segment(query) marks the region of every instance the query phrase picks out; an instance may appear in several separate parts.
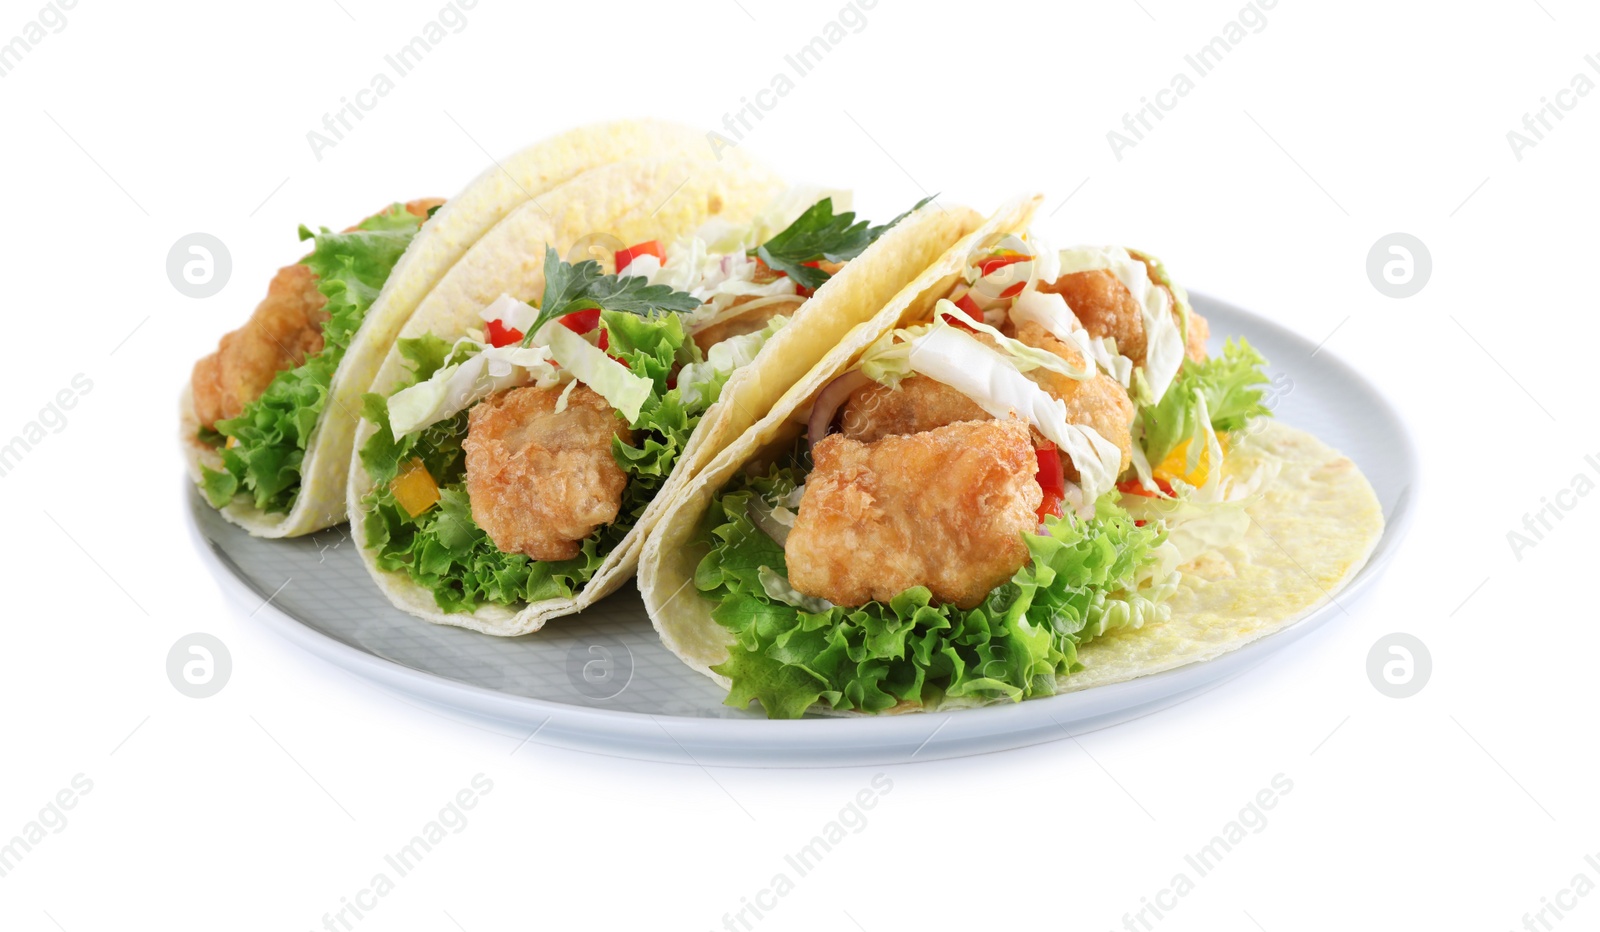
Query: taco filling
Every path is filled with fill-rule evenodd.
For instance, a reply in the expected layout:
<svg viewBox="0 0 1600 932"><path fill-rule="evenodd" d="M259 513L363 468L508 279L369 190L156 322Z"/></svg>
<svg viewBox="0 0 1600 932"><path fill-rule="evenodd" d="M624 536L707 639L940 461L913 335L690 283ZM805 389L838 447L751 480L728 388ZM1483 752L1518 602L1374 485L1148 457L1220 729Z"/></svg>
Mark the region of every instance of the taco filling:
<svg viewBox="0 0 1600 932"><path fill-rule="evenodd" d="M293 506L301 486L301 465L329 395L333 376L381 289L418 230L442 200L429 199L394 205L342 232L300 230L300 240L314 239L314 250L297 264L280 269L247 324L221 338L218 350L195 364L190 384L199 433L195 439L211 448L215 467L201 467L201 488L213 507L223 508L240 495L264 512L287 513Z"/></svg>
<svg viewBox="0 0 1600 932"><path fill-rule="evenodd" d="M1263 359L1241 340L1208 359L1205 323L1156 259L1114 246L1052 250L1035 235L1011 235L970 255L956 284L919 320L884 334L814 396L804 435L763 473L737 477L714 497L697 539L708 548L693 580L714 605L711 618L733 635L727 660L711 669L732 681L728 705L758 701L770 717L794 717L814 708L871 712L937 707L952 699L986 702L1053 694L1059 677L1076 671L1078 647L1108 631L1164 622L1183 565L1243 534L1244 508L1265 477L1224 478L1228 435L1262 414Z"/></svg>
<svg viewBox="0 0 1600 932"><path fill-rule="evenodd" d="M384 571L402 573L427 590L444 612L469 612L487 604L508 606L574 596L627 536L668 478L695 430L736 371L749 364L816 289L899 220L875 227L847 212L835 214L831 198L823 198L770 237L759 220L746 229L709 228L668 246L653 240L614 251L612 275L595 260L568 263L546 247L543 294L537 304L503 296L480 312L484 325L452 341L433 335L399 341L398 349L413 371L409 383L388 397L366 395L363 414L378 428L359 453L373 485L362 502L369 512L365 544Z"/></svg>

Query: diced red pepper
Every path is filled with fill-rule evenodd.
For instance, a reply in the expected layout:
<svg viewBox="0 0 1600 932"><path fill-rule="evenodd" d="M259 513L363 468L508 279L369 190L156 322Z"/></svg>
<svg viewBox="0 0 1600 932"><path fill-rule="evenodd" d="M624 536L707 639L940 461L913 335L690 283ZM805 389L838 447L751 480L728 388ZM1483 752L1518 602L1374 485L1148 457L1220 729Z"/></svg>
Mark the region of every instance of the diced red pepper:
<svg viewBox="0 0 1600 932"><path fill-rule="evenodd" d="M1158 496L1145 488L1137 478L1124 481L1117 485L1117 490L1123 494L1154 498ZM1161 492L1170 497L1174 494L1171 485L1161 478L1154 478L1154 483Z"/></svg>
<svg viewBox="0 0 1600 932"><path fill-rule="evenodd" d="M1017 282L1003 291L1000 296L1002 298L1011 298L1020 294L1026 286L1027 282Z"/></svg>
<svg viewBox="0 0 1600 932"><path fill-rule="evenodd" d="M609 331L605 329L601 329L596 346L603 351L609 349Z"/></svg>
<svg viewBox="0 0 1600 932"><path fill-rule="evenodd" d="M778 278L787 277L787 273L780 270L773 269L757 256L755 259L757 271L754 277L758 284L769 282Z"/></svg>
<svg viewBox="0 0 1600 932"><path fill-rule="evenodd" d="M621 273L634 259L641 255L652 255L664 264L665 260L664 250L659 240L650 240L615 252L615 263L617 272Z"/></svg>
<svg viewBox="0 0 1600 932"><path fill-rule="evenodd" d="M984 314L968 292L953 302L956 306L960 310L973 320L981 323L984 319ZM946 316L945 320L958 328L970 333L976 333L976 328L969 326L960 320Z"/></svg>
<svg viewBox="0 0 1600 932"><path fill-rule="evenodd" d="M502 347L522 342L524 335L521 331L504 326L499 320L492 320L487 323L487 335L492 346L497 347Z"/></svg>
<svg viewBox="0 0 1600 932"><path fill-rule="evenodd" d="M1047 515L1061 517L1065 491L1064 471L1058 448L1052 446L1036 449L1038 467L1037 478L1043 494L1042 501L1038 511L1038 519L1042 522Z"/></svg>
<svg viewBox="0 0 1600 932"><path fill-rule="evenodd" d="M598 325L601 311L598 307L585 310L578 311L564 315L559 320L561 324L576 333L583 334L592 330Z"/></svg>
<svg viewBox="0 0 1600 932"><path fill-rule="evenodd" d="M980 322L984 321L984 313L973 298L969 292L954 302L955 306L974 320Z"/></svg>
<svg viewBox="0 0 1600 932"><path fill-rule="evenodd" d="M981 260L978 265L980 276L987 276L997 269L1028 260L1033 257L1019 253L997 255Z"/></svg>

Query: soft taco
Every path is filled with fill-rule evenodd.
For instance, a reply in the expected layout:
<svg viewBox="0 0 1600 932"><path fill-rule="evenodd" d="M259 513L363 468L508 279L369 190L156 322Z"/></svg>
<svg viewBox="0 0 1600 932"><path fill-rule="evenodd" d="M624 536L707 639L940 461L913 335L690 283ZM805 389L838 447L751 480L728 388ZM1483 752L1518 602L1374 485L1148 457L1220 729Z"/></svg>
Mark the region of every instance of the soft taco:
<svg viewBox="0 0 1600 932"><path fill-rule="evenodd" d="M654 519L695 471L755 420L852 328L979 220L970 211L918 205L883 225L860 220L832 198L766 192L770 205L681 181L681 166L651 162L609 165L547 194L542 226L501 242L487 236L450 271L409 322L367 396L348 488L352 533L374 578L395 605L426 620L508 637L536 631L549 619L578 611L629 579Z"/></svg>
<svg viewBox="0 0 1600 932"><path fill-rule="evenodd" d="M344 521L347 468L361 398L401 327L450 268L490 230L523 210L539 211L538 197L584 172L617 161L650 155L709 158L702 133L670 124L638 120L579 128L525 149L491 167L454 198L395 205L342 232L301 230L301 239L315 239L310 254L279 271L247 323L222 338L217 351L197 362L180 403L181 437L191 473L212 505L231 521L262 537L302 535ZM736 152L728 169L764 174Z"/></svg>
<svg viewBox="0 0 1600 932"><path fill-rule="evenodd" d="M1291 623L1334 594L1363 565L1382 530L1381 508L1355 464L1310 436L1272 421L1263 402L1264 361L1244 340L1208 346L1208 325L1154 257L1115 246L1055 250L1027 228L1032 201L958 243L823 360L756 424L701 471L659 523L641 558L639 585L662 640L687 664L720 682L735 708L758 701L768 716L929 711L1024 699L1127 679L1215 656Z"/></svg>

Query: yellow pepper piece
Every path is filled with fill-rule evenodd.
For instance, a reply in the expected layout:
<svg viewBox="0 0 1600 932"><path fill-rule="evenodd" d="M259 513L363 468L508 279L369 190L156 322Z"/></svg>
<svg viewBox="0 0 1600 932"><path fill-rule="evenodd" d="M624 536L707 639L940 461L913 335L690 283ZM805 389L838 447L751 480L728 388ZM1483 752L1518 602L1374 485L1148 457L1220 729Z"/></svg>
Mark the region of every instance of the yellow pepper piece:
<svg viewBox="0 0 1600 932"><path fill-rule="evenodd" d="M414 457L403 465L390 487L399 505L413 518L427 511L439 501L439 488L420 458Z"/></svg>
<svg viewBox="0 0 1600 932"><path fill-rule="evenodd" d="M1205 482L1211 468L1209 450L1203 447L1200 451L1194 472L1188 472L1188 452L1190 441L1186 440L1170 452L1164 460L1154 468L1153 473L1155 477L1169 481L1177 478L1190 485L1198 487ZM1228 448L1228 439L1226 433L1218 433L1218 444L1225 455Z"/></svg>
<svg viewBox="0 0 1600 932"><path fill-rule="evenodd" d="M239 445L239 443L236 437L232 436L228 436L224 445L224 449L231 449Z"/></svg>

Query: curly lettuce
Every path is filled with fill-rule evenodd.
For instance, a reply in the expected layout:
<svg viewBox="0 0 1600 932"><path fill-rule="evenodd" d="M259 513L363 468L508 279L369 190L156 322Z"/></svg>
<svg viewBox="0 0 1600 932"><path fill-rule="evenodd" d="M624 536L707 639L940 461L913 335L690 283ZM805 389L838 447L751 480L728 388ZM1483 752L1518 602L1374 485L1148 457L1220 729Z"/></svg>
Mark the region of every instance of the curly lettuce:
<svg viewBox="0 0 1600 932"><path fill-rule="evenodd" d="M313 231L301 226L300 239L314 239L314 249L302 262L318 276L318 289L326 298L322 350L307 356L300 366L279 372L260 397L247 404L239 416L216 423L215 437L221 444L222 470L203 469L201 487L212 506L222 508L243 493L263 512L286 513L293 507L301 486L303 460L311 437L329 399L331 381L345 353L387 279L424 221L397 203L348 232Z"/></svg>
<svg viewBox="0 0 1600 932"><path fill-rule="evenodd" d="M1058 677L1080 669L1078 647L1109 630L1165 620L1171 579L1151 577L1163 534L1156 525L1141 527L1107 495L1092 519L1048 518L1045 534L1024 534L1031 560L973 610L935 604L927 587L911 587L890 600L857 607L815 605L821 611L807 611L788 589L784 549L751 520L753 503L780 504L804 477L804 465L775 466L765 477L738 481L716 498L702 526L701 541L711 548L698 565L694 584L715 603L713 618L735 636L728 660L712 669L733 681L726 705L742 708L756 700L771 718L795 718L814 708L879 712L902 705L936 708L947 699L987 702L1053 695Z"/></svg>
<svg viewBox="0 0 1600 932"><path fill-rule="evenodd" d="M364 398L364 415L379 428L361 450L361 458L375 486L364 500L370 509L365 545L376 553L380 568L403 573L433 594L436 604L446 612L468 612L486 603L506 605L569 597L582 588L641 517L667 479L697 425L717 396L694 389L686 393L672 384L672 374L679 359L695 352L676 314L647 317L609 309L600 315L612 356L624 362L632 374L650 381L652 392L630 424L635 443L613 439L613 456L628 477L617 519L585 539L578 557L563 561L541 561L500 551L472 518L465 485L465 462L462 446L468 428L466 411L396 441L390 428L385 398L369 394ZM402 464L418 456L441 490L439 504L414 518L399 505L390 487ZM401 341L400 351L411 364L413 383L425 380L449 361L450 344L431 336L417 341Z"/></svg>
<svg viewBox="0 0 1600 932"><path fill-rule="evenodd" d="M1263 369L1267 361L1241 337L1226 343L1222 354L1200 362L1186 360L1176 379L1158 403L1142 408L1139 413L1137 431L1142 433L1142 447L1149 464L1158 464L1183 442L1197 437L1203 446L1205 427L1201 423L1202 412L1214 432L1225 432L1241 429L1254 417L1273 413L1264 405L1262 388L1268 381Z"/></svg>

